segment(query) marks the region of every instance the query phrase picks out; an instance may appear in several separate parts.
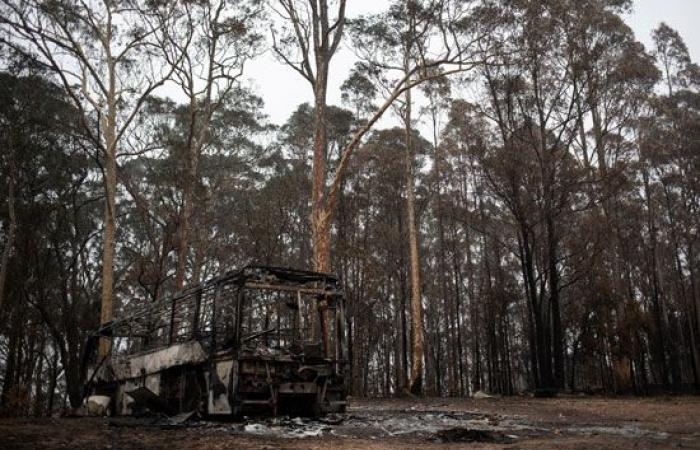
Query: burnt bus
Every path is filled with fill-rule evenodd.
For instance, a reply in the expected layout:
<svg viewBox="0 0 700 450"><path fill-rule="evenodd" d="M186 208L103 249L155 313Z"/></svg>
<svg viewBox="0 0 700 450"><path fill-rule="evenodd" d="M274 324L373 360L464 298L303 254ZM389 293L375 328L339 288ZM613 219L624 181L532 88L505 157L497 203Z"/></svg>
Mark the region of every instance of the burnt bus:
<svg viewBox="0 0 700 450"><path fill-rule="evenodd" d="M343 291L338 279L329 274L261 266L249 266L239 270L230 272L155 303L142 304L93 333L87 374L86 397L102 399L111 415L131 415L148 410L174 414L196 411L204 416L233 417L250 414L319 414L345 411L349 367ZM100 359L97 354L97 342L101 339L111 340L110 353Z"/></svg>

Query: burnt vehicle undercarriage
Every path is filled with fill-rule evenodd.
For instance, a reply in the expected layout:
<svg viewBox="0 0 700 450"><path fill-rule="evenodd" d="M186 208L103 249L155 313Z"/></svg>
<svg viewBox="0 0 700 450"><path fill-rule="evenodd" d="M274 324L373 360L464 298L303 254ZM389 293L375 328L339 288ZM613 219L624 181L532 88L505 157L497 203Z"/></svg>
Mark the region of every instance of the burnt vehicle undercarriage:
<svg viewBox="0 0 700 450"><path fill-rule="evenodd" d="M118 415L136 414L146 409L172 414L196 411L204 416L233 417L249 414L302 414L315 415L345 411L349 368L342 288L338 279L328 274L260 266L249 266L239 270L230 272L155 303L141 304L130 312L99 329L93 336L90 354L91 366L87 373L86 395L101 399L110 413ZM110 339L110 353L100 359L95 353L99 339Z"/></svg>

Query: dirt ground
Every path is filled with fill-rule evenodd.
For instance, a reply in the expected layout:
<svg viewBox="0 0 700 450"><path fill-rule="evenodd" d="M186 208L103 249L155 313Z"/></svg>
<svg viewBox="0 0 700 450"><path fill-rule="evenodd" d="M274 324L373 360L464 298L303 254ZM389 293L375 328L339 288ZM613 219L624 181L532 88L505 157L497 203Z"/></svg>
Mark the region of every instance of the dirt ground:
<svg viewBox="0 0 700 450"><path fill-rule="evenodd" d="M618 398L568 397L551 399L517 398L397 400L353 400L346 414L318 420L297 418L249 419L239 422L190 421L178 424L163 419L85 418L25 419L0 419L0 450L52 449L173 450L236 449L390 449L419 448L540 449L544 448L585 449L601 448L622 449L700 448L700 397Z"/></svg>

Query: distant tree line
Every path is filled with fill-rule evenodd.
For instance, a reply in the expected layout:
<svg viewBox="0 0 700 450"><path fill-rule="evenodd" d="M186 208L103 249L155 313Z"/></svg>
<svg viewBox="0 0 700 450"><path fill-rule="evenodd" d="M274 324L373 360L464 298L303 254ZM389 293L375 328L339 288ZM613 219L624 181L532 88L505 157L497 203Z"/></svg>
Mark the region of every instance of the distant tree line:
<svg viewBox="0 0 700 450"><path fill-rule="evenodd" d="M85 373L80 363L88 333L131 304L154 301L222 272L251 263L330 271L341 276L347 295L347 328L351 336L352 394L359 396L423 395L466 396L480 390L507 395L528 391L546 395L557 391L641 394L700 390L700 71L679 34L663 23L653 32L653 47L644 49L622 18L632 5L626 0L399 1L382 14L345 18L345 0L177 2L0 0L0 411L11 414L49 415L80 404ZM263 100L241 82L246 64L268 49L309 82L314 102L300 105L283 125L272 124L263 113ZM332 58L342 45L353 46L359 60L342 86L343 105L327 104ZM397 128L379 128L376 124L384 115L399 119ZM163 97L164 87L177 99Z"/></svg>

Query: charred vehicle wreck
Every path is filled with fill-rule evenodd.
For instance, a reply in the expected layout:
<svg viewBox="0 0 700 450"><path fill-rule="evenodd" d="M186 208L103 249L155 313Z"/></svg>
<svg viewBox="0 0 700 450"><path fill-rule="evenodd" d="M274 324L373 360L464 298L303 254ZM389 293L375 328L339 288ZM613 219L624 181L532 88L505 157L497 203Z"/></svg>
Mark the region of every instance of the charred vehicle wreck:
<svg viewBox="0 0 700 450"><path fill-rule="evenodd" d="M205 416L233 417L245 414L320 414L345 411L349 369L342 288L338 279L328 274L260 266L251 266L230 272L155 303L143 304L102 327L93 335L87 374L86 396L101 398L111 414L132 415L146 408L172 414L195 411ZM110 352L101 358L97 356L97 342L101 339L110 339Z"/></svg>

